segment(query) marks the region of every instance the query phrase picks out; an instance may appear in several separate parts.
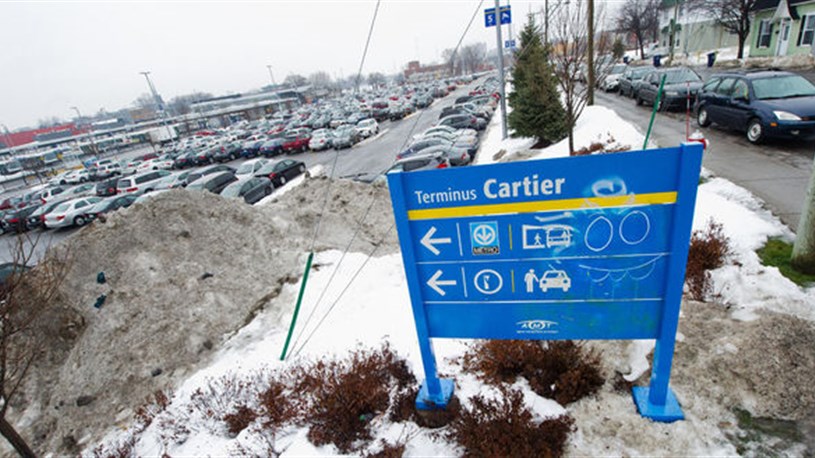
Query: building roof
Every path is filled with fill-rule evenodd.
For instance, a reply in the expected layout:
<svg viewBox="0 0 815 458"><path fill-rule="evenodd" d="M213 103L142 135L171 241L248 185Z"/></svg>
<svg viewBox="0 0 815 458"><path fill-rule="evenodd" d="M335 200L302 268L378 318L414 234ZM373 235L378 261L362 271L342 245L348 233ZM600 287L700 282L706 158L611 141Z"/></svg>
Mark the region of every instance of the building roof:
<svg viewBox="0 0 815 458"><path fill-rule="evenodd" d="M758 11L771 9L775 9L778 5L781 0L757 0L755 4L752 9L754 11ZM786 0L790 8L794 7L796 5L810 3L815 2L815 0Z"/></svg>

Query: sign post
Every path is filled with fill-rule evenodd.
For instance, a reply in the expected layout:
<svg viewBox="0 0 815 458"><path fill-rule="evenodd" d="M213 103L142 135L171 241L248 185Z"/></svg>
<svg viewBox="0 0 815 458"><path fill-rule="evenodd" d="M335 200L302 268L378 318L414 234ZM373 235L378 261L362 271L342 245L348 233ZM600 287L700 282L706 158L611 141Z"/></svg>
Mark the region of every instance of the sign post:
<svg viewBox="0 0 815 458"><path fill-rule="evenodd" d="M389 173L388 179L423 363L425 378L415 404L422 410L445 408L454 390L453 381L438 379L431 338L523 339L657 339L654 363L649 387L634 387L633 398L641 415L660 421L675 421L684 417L669 383L702 151L700 144L684 144L677 148L450 169L429 172Z"/></svg>

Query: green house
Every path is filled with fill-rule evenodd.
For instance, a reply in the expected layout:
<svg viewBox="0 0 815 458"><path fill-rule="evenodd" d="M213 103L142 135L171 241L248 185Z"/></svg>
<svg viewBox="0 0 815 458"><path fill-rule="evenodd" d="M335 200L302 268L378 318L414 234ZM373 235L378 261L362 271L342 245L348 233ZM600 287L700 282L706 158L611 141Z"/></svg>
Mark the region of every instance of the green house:
<svg viewBox="0 0 815 458"><path fill-rule="evenodd" d="M815 0L758 0L753 9L755 13L751 27L749 57L788 56L806 54L813 54L813 48L815 44Z"/></svg>

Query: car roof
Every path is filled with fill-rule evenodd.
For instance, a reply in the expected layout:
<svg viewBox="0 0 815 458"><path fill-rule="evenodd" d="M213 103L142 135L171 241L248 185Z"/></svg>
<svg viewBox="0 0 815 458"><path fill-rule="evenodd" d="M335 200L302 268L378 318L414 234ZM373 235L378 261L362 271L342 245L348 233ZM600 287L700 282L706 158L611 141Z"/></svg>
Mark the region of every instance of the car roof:
<svg viewBox="0 0 815 458"><path fill-rule="evenodd" d="M762 70L748 71L742 71L738 70L716 73L710 76L711 78L716 77L740 76L751 80L756 79L760 79L783 76L793 76L798 74L796 73L774 69L760 69Z"/></svg>
<svg viewBox="0 0 815 458"><path fill-rule="evenodd" d="M418 155L413 155L395 162L394 165L404 163L425 159L430 159L446 155L441 151L433 151L435 152L416 154Z"/></svg>

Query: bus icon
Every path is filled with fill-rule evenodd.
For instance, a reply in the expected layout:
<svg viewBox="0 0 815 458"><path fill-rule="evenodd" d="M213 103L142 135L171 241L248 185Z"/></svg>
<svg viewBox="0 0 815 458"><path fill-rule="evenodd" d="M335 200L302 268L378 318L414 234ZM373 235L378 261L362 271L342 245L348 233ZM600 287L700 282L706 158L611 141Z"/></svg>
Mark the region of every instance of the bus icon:
<svg viewBox="0 0 815 458"><path fill-rule="evenodd" d="M572 234L574 229L570 226L561 224L551 224L549 225L522 225L522 229L523 249L542 249L558 247L567 247L571 245L572 241Z"/></svg>

